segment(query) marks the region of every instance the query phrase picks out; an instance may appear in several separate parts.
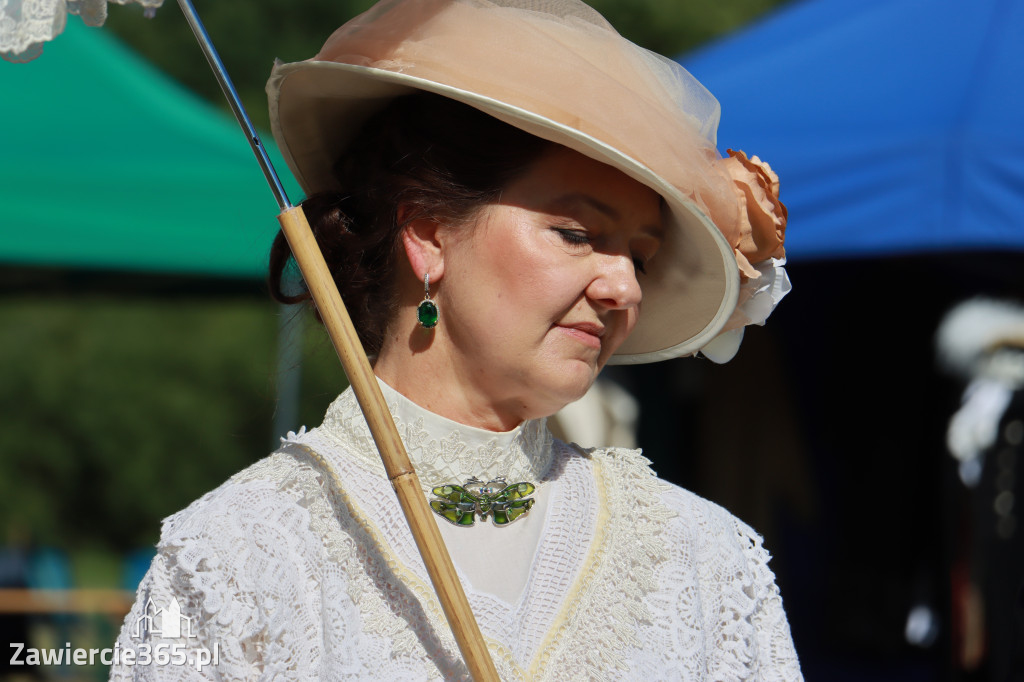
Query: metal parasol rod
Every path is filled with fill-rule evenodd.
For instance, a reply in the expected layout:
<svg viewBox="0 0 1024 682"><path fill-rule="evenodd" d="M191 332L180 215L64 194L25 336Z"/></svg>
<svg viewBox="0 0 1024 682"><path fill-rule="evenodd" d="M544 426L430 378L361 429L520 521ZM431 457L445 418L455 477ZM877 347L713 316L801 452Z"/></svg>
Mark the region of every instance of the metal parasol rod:
<svg viewBox="0 0 1024 682"><path fill-rule="evenodd" d="M201 47L239 123L243 129L280 207L279 222L360 405L447 619L470 673L477 682L501 682L441 536L360 341L301 207L292 205L257 133L207 33L190 0L177 0Z"/></svg>

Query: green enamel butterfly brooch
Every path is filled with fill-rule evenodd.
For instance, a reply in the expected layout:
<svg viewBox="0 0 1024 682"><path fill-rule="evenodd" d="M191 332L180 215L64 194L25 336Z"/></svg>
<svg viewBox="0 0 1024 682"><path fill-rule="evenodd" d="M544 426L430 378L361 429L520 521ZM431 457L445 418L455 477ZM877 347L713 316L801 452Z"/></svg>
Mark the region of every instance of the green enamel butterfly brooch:
<svg viewBox="0 0 1024 682"><path fill-rule="evenodd" d="M526 482L507 484L504 478L500 477L485 483L474 476L466 481L464 485L447 484L432 488L432 494L436 499L430 500L430 506L437 515L456 526L474 526L477 513L484 522L490 515L493 525L500 527L506 526L528 514L535 502L530 496L537 490L534 484Z"/></svg>

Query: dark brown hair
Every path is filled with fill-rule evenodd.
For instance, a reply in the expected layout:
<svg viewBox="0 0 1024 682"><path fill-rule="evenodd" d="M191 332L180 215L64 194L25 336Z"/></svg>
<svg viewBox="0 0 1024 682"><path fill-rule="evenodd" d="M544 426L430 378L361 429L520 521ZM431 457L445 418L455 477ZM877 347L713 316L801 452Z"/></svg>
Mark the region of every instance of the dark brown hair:
<svg viewBox="0 0 1024 682"><path fill-rule="evenodd" d="M531 165L550 144L473 108L437 95L423 93L397 98L370 119L332 169L339 190L314 194L305 200L302 206L366 351L372 355L379 351L387 325L395 313L395 273L402 227L409 222L423 217L455 225L471 218L478 209L497 198L503 188ZM296 303L311 299L306 287L295 293L281 281L296 267L283 233L278 233L270 253L269 284L271 296L279 302ZM399 207L404 207L403 224L398 224Z"/></svg>

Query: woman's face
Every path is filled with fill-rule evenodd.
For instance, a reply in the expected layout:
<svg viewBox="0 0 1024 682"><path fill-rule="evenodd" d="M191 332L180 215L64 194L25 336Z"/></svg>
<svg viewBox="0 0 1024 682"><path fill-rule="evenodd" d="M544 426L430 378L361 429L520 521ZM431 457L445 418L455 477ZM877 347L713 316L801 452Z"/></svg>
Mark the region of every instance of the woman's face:
<svg viewBox="0 0 1024 682"><path fill-rule="evenodd" d="M483 208L471 225L443 229L449 233L443 250L444 272L436 287L445 340L465 383L494 406L519 420L550 415L585 394L606 362L634 327L640 313L644 264L657 253L663 239L662 203L658 194L614 168L562 147L549 151L503 191L499 201Z"/></svg>

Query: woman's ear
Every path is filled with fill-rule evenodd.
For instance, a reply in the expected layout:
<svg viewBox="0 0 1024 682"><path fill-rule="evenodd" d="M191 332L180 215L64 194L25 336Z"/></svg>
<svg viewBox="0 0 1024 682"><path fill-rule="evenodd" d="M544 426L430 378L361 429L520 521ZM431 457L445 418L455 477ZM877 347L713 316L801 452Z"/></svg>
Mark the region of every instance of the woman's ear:
<svg viewBox="0 0 1024 682"><path fill-rule="evenodd" d="M418 280L422 281L425 275L429 274L431 282L439 282L443 276L444 270L444 255L439 232L441 227L438 222L425 218L418 218L407 223L402 229L401 238L411 268ZM399 220L403 217L399 211Z"/></svg>

